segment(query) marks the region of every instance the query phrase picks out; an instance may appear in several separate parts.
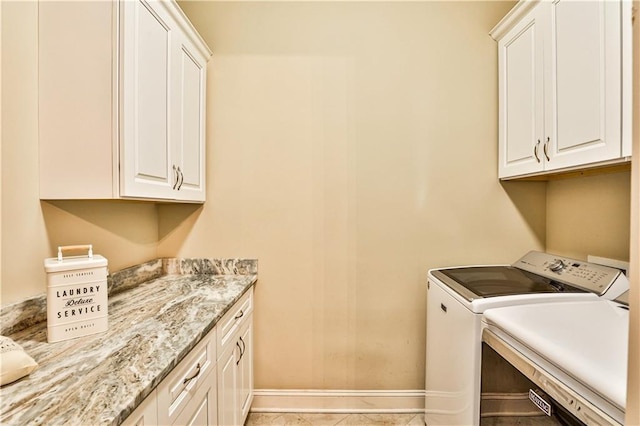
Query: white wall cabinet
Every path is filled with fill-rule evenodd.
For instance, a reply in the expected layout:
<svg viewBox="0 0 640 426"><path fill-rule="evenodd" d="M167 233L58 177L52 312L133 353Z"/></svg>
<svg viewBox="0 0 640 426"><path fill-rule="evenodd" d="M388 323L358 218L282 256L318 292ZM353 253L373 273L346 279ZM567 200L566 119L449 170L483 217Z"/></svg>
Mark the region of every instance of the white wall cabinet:
<svg viewBox="0 0 640 426"><path fill-rule="evenodd" d="M106 2L41 2L39 9L39 71L40 199L145 199L205 202L205 97L206 63L212 54L175 2L168 0Z"/></svg>
<svg viewBox="0 0 640 426"><path fill-rule="evenodd" d="M239 425L244 424L253 400L253 326L252 322L253 302L252 289L245 294L223 318L220 323L218 339L218 352L220 356L218 360L218 421L220 425Z"/></svg>
<svg viewBox="0 0 640 426"><path fill-rule="evenodd" d="M600 165L607 162L626 161L631 154L630 143L630 121L627 117L630 106L630 42L631 20L630 3L623 1L579 1L558 0L550 2L520 2L490 33L498 42L499 78L499 178L505 178Z"/></svg>

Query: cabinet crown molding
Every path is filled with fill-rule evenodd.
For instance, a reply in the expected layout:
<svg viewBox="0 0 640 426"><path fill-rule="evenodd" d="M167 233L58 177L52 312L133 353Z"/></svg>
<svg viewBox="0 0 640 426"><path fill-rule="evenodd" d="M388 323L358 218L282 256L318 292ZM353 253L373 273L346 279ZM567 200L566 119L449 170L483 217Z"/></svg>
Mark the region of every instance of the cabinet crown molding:
<svg viewBox="0 0 640 426"><path fill-rule="evenodd" d="M492 38L496 41L500 40L504 35L508 31L539 3L542 1L540 0L521 0L501 19L489 33Z"/></svg>
<svg viewBox="0 0 640 426"><path fill-rule="evenodd" d="M192 24L190 20L176 2L169 0L161 0L159 2L174 19L183 32L188 35L189 39L193 41L195 46L200 54L207 60L211 57L213 53L211 49Z"/></svg>

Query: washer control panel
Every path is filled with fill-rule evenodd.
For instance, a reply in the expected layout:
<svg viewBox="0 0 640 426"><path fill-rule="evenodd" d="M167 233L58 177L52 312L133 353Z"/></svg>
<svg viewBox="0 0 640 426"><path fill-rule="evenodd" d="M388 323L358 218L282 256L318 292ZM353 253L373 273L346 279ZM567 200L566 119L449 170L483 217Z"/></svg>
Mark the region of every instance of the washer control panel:
<svg viewBox="0 0 640 426"><path fill-rule="evenodd" d="M513 266L547 278L602 295L622 276L626 282L627 287L624 291L628 290L628 286L628 282L620 270L609 267L541 252L531 251L516 262Z"/></svg>

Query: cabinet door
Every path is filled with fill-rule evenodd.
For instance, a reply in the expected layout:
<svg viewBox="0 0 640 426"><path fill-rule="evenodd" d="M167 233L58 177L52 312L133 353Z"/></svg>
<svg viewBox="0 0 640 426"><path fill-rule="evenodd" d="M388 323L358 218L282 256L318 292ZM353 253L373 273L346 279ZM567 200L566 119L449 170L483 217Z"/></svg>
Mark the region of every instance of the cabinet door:
<svg viewBox="0 0 640 426"><path fill-rule="evenodd" d="M121 160L121 196L126 197L172 198L175 179L169 129L170 105L171 58L174 33L172 19L162 2L149 2L142 0L121 2L121 83L120 138Z"/></svg>
<svg viewBox="0 0 640 426"><path fill-rule="evenodd" d="M204 379L205 384L198 389L189 403L175 420L174 425L203 426L208 426L217 425L217 388L215 379L216 375L214 370L211 370Z"/></svg>
<svg viewBox="0 0 640 426"><path fill-rule="evenodd" d="M525 174L543 170L544 165L542 140L544 132L544 91L543 48L545 27L544 10L541 4L528 13L525 17L500 40L498 45L499 67L499 178Z"/></svg>
<svg viewBox="0 0 640 426"><path fill-rule="evenodd" d="M548 65L546 81L547 117L545 142L549 137L548 148L550 160L546 170L562 168L617 158L621 155L621 1L569 1L563 0L549 3L551 27L549 48L546 53Z"/></svg>
<svg viewBox="0 0 640 426"><path fill-rule="evenodd" d="M205 184L204 180L205 156L205 103L206 59L200 55L194 45L186 36L177 37L177 43L175 59L176 80L174 104L172 106L172 121L175 147L176 165L179 179L174 196L179 200L200 201L205 201Z"/></svg>
<svg viewBox="0 0 640 426"><path fill-rule="evenodd" d="M252 316L244 318L245 323L241 329L239 339L242 349L240 361L238 365L238 383L239 409L241 424L243 424L247 416L252 403L253 397L253 327Z"/></svg>
<svg viewBox="0 0 640 426"><path fill-rule="evenodd" d="M228 348L218 360L218 375L217 379L218 391L218 425L235 425L239 424L238 420L237 385L237 363L240 352L240 344Z"/></svg>

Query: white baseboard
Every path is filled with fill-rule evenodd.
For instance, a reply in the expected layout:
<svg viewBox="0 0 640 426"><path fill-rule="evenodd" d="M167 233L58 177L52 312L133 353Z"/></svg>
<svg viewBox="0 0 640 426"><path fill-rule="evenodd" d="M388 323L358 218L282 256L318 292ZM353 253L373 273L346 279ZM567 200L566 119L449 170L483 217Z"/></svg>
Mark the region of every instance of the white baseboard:
<svg viewBox="0 0 640 426"><path fill-rule="evenodd" d="M255 389L251 412L296 412L301 413L305 412L320 413L422 413L424 410L425 394L423 390L360 391L352 390L289 390Z"/></svg>

